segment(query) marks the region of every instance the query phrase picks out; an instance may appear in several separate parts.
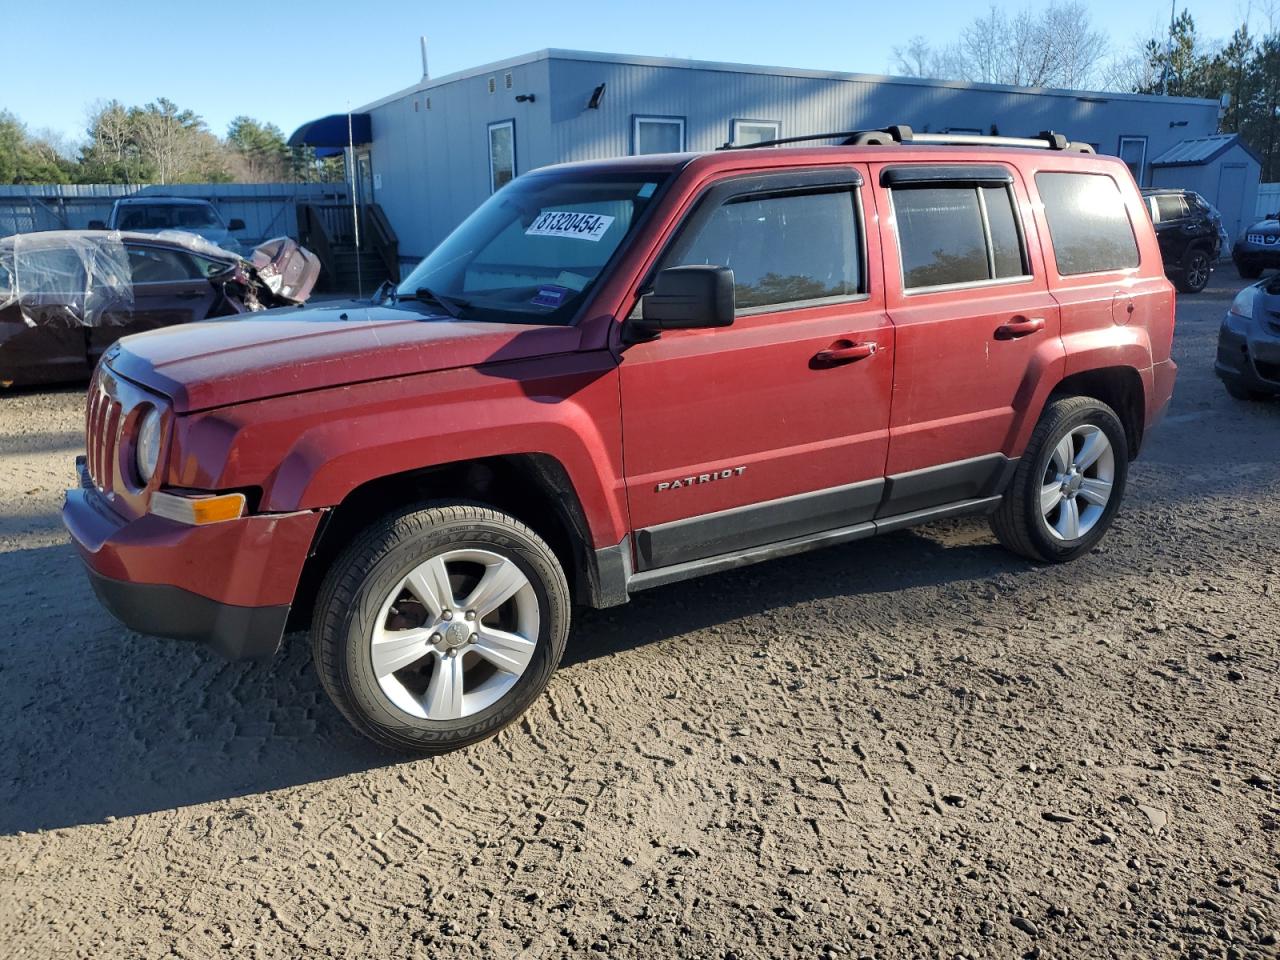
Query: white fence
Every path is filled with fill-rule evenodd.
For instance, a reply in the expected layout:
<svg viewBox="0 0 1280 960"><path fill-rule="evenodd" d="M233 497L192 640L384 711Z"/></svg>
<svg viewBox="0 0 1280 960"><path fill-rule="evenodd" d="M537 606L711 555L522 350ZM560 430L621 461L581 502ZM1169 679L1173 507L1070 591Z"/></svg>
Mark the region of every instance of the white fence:
<svg viewBox="0 0 1280 960"><path fill-rule="evenodd" d="M224 220L241 219L247 226L236 235L249 246L269 237L285 235L296 237L297 225L296 206L298 202L330 203L347 201L348 193L344 183L298 184L221 184L187 184L166 186L94 184L80 185L0 185L0 237L43 230L86 229L92 220L106 221L116 198L138 194L172 196L206 199L218 209Z"/></svg>
<svg viewBox="0 0 1280 960"><path fill-rule="evenodd" d="M1280 183L1260 183L1258 191L1254 214L1255 219L1260 219L1280 210Z"/></svg>

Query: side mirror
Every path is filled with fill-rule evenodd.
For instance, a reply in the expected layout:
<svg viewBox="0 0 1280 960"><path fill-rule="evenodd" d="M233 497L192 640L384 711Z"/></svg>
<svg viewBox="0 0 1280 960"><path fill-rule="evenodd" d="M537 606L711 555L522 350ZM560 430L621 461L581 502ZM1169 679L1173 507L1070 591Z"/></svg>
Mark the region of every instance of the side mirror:
<svg viewBox="0 0 1280 960"><path fill-rule="evenodd" d="M734 274L730 268L710 265L687 265L664 269L657 275L652 292L643 298L638 325L643 329L655 333L664 330L708 328L730 326L734 322L735 310Z"/></svg>
<svg viewBox="0 0 1280 960"><path fill-rule="evenodd" d="M234 218L229 221L228 226L228 231L240 231L244 230L246 226L244 221L238 218Z"/></svg>
<svg viewBox="0 0 1280 960"><path fill-rule="evenodd" d="M106 230L106 223L99 219L93 219L88 222L87 230Z"/></svg>

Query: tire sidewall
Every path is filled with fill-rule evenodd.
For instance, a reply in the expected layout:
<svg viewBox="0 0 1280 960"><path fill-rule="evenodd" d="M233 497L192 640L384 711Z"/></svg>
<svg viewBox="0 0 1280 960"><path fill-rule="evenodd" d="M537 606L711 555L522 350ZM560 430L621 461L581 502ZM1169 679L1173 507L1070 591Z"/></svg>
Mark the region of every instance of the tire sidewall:
<svg viewBox="0 0 1280 960"><path fill-rule="evenodd" d="M1124 496L1129 462L1127 441L1122 424L1110 408L1098 401L1064 414L1047 434L1035 457L1024 494L1029 533L1042 553L1059 561L1072 559L1092 549L1107 532ZM1103 513L1090 531L1076 540L1067 542L1058 539L1051 534L1039 506L1042 481L1056 446L1067 433L1085 424L1100 428L1111 444L1115 461L1115 474L1110 498Z"/></svg>
<svg viewBox="0 0 1280 960"><path fill-rule="evenodd" d="M376 739L401 743L415 749L448 749L486 738L522 714L546 686L561 657L567 636L569 612L563 576L548 549L504 524L483 520L452 521L420 528L405 535L367 570L356 592L356 600L338 624L340 679L362 725L372 727ZM415 717L394 706L382 691L373 670L370 649L370 633L391 589L417 565L436 554L461 549L480 549L497 553L515 562L531 583L539 605L539 632L536 648L528 667L504 697L478 713L452 721L433 721Z"/></svg>

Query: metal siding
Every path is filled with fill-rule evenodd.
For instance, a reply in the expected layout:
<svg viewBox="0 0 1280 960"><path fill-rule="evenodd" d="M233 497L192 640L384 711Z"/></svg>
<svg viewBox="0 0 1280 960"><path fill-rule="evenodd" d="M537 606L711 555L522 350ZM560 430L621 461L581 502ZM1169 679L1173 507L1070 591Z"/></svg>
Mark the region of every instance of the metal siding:
<svg viewBox="0 0 1280 960"><path fill-rule="evenodd" d="M1004 134L1023 135L1045 129L1060 130L1075 139L1098 144L1100 152L1115 154L1121 135L1142 135L1148 137L1147 161L1187 137L1212 134L1217 121L1215 104L1170 101L1111 99L1097 103L1098 97L855 79L840 79L566 59L551 59L553 137L561 160L597 159L631 154L632 118L637 115L685 116L687 150L711 150L728 140L731 118L781 120L784 136L905 123L922 132L966 128L989 132L993 124ZM595 111L585 107L591 92L601 81L607 84L603 105ZM1168 124L1185 120L1188 126L1173 128Z"/></svg>
<svg viewBox="0 0 1280 960"><path fill-rule="evenodd" d="M1144 99L944 84L870 77L847 77L637 62L552 54L476 70L422 89L414 88L373 105L373 169L384 181L378 197L397 231L405 258L423 256L488 196L488 123L515 118L518 174L547 164L630 155L634 115L680 116L686 118L686 147L690 150L712 150L729 139L731 118L781 121L783 135L907 123L922 132L971 127L987 133L993 124L1004 134L1027 134L1051 127L1114 155L1121 135L1145 135L1148 139L1147 162L1185 138L1212 135L1216 126L1217 104L1176 99ZM602 81L608 86L600 109L586 108L593 89ZM515 103L514 96L533 92L535 103ZM513 90L504 90L503 73L513 72ZM487 93L488 76L496 77L497 93Z"/></svg>
<svg viewBox="0 0 1280 960"><path fill-rule="evenodd" d="M415 260L424 256L489 195L488 124L514 118L516 142L516 169L518 174L557 160L551 148L546 60L462 78L381 103L371 110L373 133L371 156L373 171L381 176L382 188L376 194L397 233L403 259ZM516 103L516 95L534 94L534 103ZM513 88L506 90L503 75L511 72ZM488 78L495 77L497 91L488 93Z"/></svg>

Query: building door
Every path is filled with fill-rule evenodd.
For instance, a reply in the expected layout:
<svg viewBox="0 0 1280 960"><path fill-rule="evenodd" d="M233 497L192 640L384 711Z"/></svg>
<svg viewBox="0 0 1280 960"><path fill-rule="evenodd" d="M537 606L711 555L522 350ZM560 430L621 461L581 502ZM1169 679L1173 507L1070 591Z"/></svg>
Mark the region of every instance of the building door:
<svg viewBox="0 0 1280 960"><path fill-rule="evenodd" d="M1224 164L1220 170L1217 195L1214 201L1222 216L1224 228L1227 230L1229 243L1234 243L1248 224L1244 221L1245 213L1243 206L1246 184L1247 167L1243 164ZM1250 218L1254 211L1249 211Z"/></svg>
<svg viewBox="0 0 1280 960"><path fill-rule="evenodd" d="M1139 136L1122 136L1119 141L1118 155L1124 162L1129 169L1139 187L1146 186L1144 181L1146 161L1147 138Z"/></svg>
<svg viewBox="0 0 1280 960"><path fill-rule="evenodd" d="M367 150L359 150L356 154L356 176L357 200L362 205L374 203L373 176L371 162L371 153Z"/></svg>
<svg viewBox="0 0 1280 960"><path fill-rule="evenodd" d="M732 327L666 331L659 338L629 345L622 354L620 376L627 493L635 537L635 569L651 570L869 522L880 500L887 447L894 331L886 315L879 272L877 232L864 237L860 176L848 167L723 180L706 191L658 262L661 268L699 263L733 269L738 310Z"/></svg>

